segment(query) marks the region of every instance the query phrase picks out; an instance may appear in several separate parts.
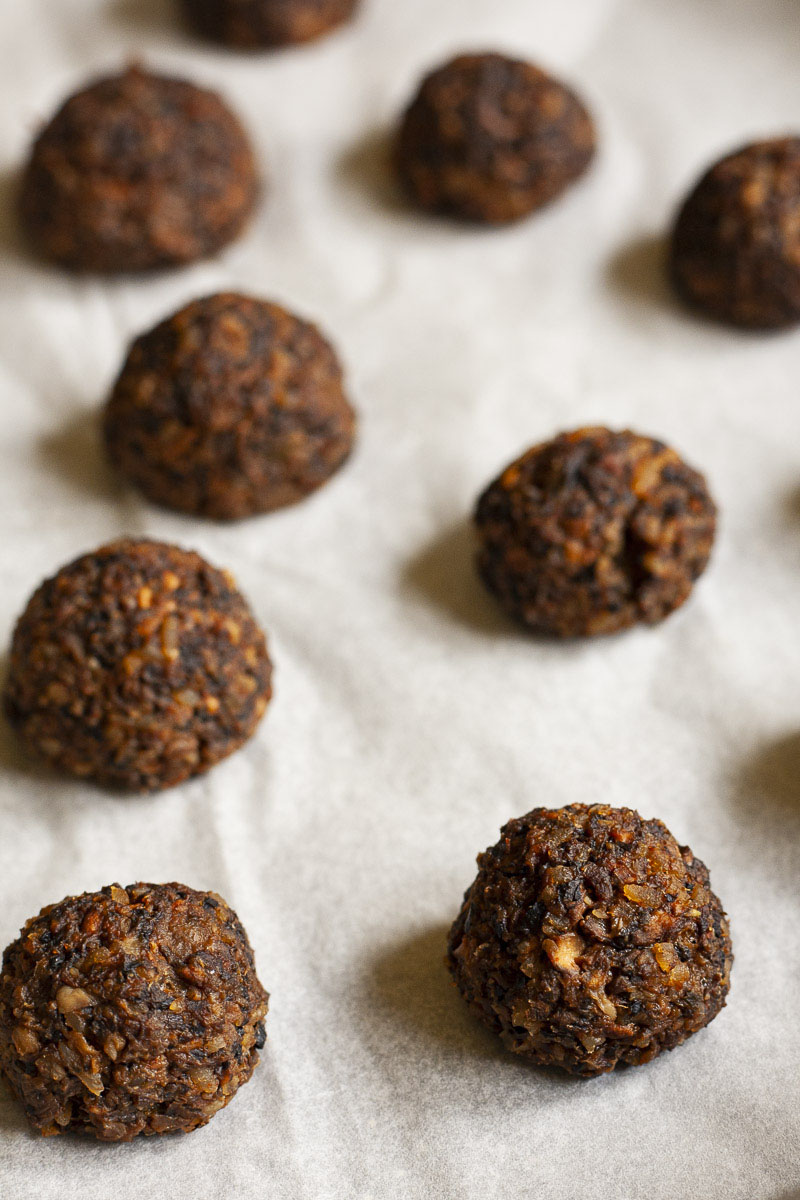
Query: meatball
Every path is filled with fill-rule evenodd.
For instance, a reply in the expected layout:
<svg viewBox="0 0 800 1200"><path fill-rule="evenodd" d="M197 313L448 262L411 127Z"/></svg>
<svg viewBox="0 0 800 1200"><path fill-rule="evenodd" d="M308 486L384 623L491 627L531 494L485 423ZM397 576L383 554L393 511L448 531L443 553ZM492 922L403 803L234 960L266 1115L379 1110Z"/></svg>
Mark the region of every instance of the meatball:
<svg viewBox="0 0 800 1200"><path fill-rule="evenodd" d="M157 76L135 66L119 75L98 80L67 100L36 140L23 178L20 209L23 226L34 249L44 258L72 270L103 273L144 271L187 262L213 254L239 234L253 210L258 188L252 149L240 123L218 95L181 80Z"/></svg>
<svg viewBox="0 0 800 1200"><path fill-rule="evenodd" d="M593 122L582 102L569 88L530 63L514 60L499 54L485 53L459 56L426 77L402 120L394 157L401 182L412 199L423 208L479 222L499 224L520 219L556 198L587 169L596 148Z"/></svg>
<svg viewBox="0 0 800 1200"><path fill-rule="evenodd" d="M116 468L155 502L189 513L220 519L236 519L294 503L322 485L350 455L356 419L343 390L342 371L334 350L315 327L271 303L235 294L222 294L195 301L135 341L105 410L105 439L109 455Z"/></svg>
<svg viewBox="0 0 800 1200"><path fill-rule="evenodd" d="M113 885L50 905L25 925L18 939L5 950L0 978L0 1066L35 1129L47 1137L69 1130L105 1141L128 1141L137 1136L192 1130L206 1124L252 1076L264 1041L268 996L256 976L253 952L240 920L219 896L177 884L136 883L125 888Z"/></svg>
<svg viewBox="0 0 800 1200"><path fill-rule="evenodd" d="M206 771L242 745L254 733L271 697L271 665L263 635L229 573L215 569L196 553L152 541L120 540L79 558L42 584L30 600L15 629L4 696L5 712L26 747L53 767L68 774L124 790L147 791L170 787Z"/></svg>
<svg viewBox="0 0 800 1200"><path fill-rule="evenodd" d="M360 0L181 0L189 19L203 36L239 49L252 49L264 47L278 47L312 41L328 33L352 17L359 6Z"/></svg>
<svg viewBox="0 0 800 1200"><path fill-rule="evenodd" d="M562 434L550 442L534 446L513 463L480 495L475 516L479 545L477 567L484 582L510 616L538 634L563 638L611 634L641 622L655 625L684 603L708 562L715 534L716 509L703 478L666 445L645 436L595 427Z"/></svg>
<svg viewBox="0 0 800 1200"><path fill-rule="evenodd" d="M671 274L677 291L688 302L724 323L755 329L780 329L800 322L800 138L788 137L750 144L713 165L685 201L677 219L671 243Z"/></svg>
<svg viewBox="0 0 800 1200"><path fill-rule="evenodd" d="M707 867L686 847L680 847L660 820L643 820L634 810L576 804L559 809L538 808L504 826L497 844L478 857L479 870L449 935L449 966L460 992L479 1019L500 1036L507 1048L539 1065L558 1067L588 1077L613 1070L620 1063L641 1064L678 1045L711 1021L725 1005L733 954L726 915L710 887Z"/></svg>

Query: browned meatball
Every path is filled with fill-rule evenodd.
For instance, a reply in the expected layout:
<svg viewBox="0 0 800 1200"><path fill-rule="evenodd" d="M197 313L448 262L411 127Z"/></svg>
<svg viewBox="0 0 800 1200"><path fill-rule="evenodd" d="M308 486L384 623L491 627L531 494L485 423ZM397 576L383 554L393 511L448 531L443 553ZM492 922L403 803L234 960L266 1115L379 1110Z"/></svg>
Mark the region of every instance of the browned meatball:
<svg viewBox="0 0 800 1200"><path fill-rule="evenodd" d="M708 870L687 847L680 847L660 820L643 820L634 810L576 804L560 809L538 808L503 827L499 842L478 857L479 870L449 936L449 963L455 982L474 1013L500 1037L508 1049L534 1062L588 1077L612 1070L620 1063L641 1064L678 1045L711 1021L725 1004L733 956L725 912L710 888Z"/></svg>
<svg viewBox="0 0 800 1200"><path fill-rule="evenodd" d="M684 299L722 322L755 329L776 329L800 323L800 138L788 137L751 144L717 162L702 178L681 207L674 230L671 249L671 271L675 287Z"/></svg>
<svg viewBox="0 0 800 1200"><path fill-rule="evenodd" d="M595 132L591 117L578 97L568 87L531 64L492 53L459 56L427 76L404 116L396 145L396 164L402 184L415 202L424 208L480 222L498 224L517 220L551 201L585 172L595 152Z"/></svg>
<svg viewBox="0 0 800 1200"><path fill-rule="evenodd" d="M37 138L23 178L20 209L23 226L33 247L42 257L74 270L108 273L141 271L189 262L212 254L240 234L254 206L258 188L253 153L241 124L218 95L181 80L158 76L133 67L122 74L98 80L68 99Z"/></svg>
<svg viewBox="0 0 800 1200"><path fill-rule="evenodd" d="M580 429L531 448L489 485L478 501L475 518L479 542L478 567L482 579L508 614L541 636L578 637L615 633L637 623L656 624L684 603L709 560L715 534L716 509L703 478L665 444L629 431L615 432L600 427Z"/></svg>
<svg viewBox="0 0 800 1200"><path fill-rule="evenodd" d="M75 560L41 585L29 602L15 629L4 696L6 714L29 750L60 771L121 789L146 791L169 787L207 770L241 746L254 733L271 697L271 665L262 633L230 574L212 567L196 553L158 542L121 540Z"/></svg>
<svg viewBox="0 0 800 1200"><path fill-rule="evenodd" d="M239 49L252 49L266 47L278 47L312 41L328 33L351 18L359 6L360 0L182 0L183 6L190 20L204 36Z"/></svg>
<svg viewBox="0 0 800 1200"><path fill-rule="evenodd" d="M206 1124L253 1074L264 1041L268 996L256 976L253 952L237 916L220 897L175 883L160 885L140 883L67 898L28 921L17 940L6 949L0 979L0 1066L35 1129L47 1136L70 1130L106 1141L128 1141L139 1135L187 1132Z"/></svg>
<svg viewBox="0 0 800 1200"><path fill-rule="evenodd" d="M322 485L340 467L351 451L356 419L343 390L342 371L334 350L315 327L274 304L235 294L220 294L196 301L135 340L105 411L105 439L111 460L120 471L155 502L190 513L220 519L237 519L294 503Z"/></svg>

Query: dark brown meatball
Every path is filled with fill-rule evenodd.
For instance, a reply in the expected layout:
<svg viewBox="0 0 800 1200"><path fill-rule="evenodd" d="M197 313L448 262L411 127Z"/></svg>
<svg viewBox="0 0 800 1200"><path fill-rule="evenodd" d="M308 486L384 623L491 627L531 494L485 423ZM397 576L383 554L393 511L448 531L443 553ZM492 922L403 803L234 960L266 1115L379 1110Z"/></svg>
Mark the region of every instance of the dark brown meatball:
<svg viewBox="0 0 800 1200"><path fill-rule="evenodd" d="M478 857L479 870L449 936L449 965L455 981L474 1013L500 1037L509 1049L539 1065L556 1066L575 1074L589 1076L613 1070L619 1063L641 1064L678 1045L711 1021L725 1004L732 960L728 923L720 902L709 887L708 869L685 847L680 847L660 820L644 820L633 810L575 804L561 809L538 808L502 828L500 842Z"/></svg>
<svg viewBox="0 0 800 1200"><path fill-rule="evenodd" d="M351 18L359 6L360 0L182 0L183 6L190 20L201 34L211 39L239 49L253 49L267 47L278 47L312 41L328 33Z"/></svg>
<svg viewBox="0 0 800 1200"><path fill-rule="evenodd" d="M219 519L236 519L291 504L322 485L343 463L352 448L356 419L343 391L341 367L331 346L315 327L275 305L236 294L219 294L192 303L135 341L105 411L105 438L111 461L153 501L179 510Z"/></svg>
<svg viewBox="0 0 800 1200"><path fill-rule="evenodd" d="M192 1130L206 1124L253 1074L264 1041L268 996L256 976L253 952L237 916L220 897L175 883L160 885L141 883L124 888L114 885L49 906L25 925L18 939L5 950L0 978L0 1065L32 1125L45 1136L70 1130L106 1141L128 1141L137 1136Z"/></svg>
<svg viewBox="0 0 800 1200"><path fill-rule="evenodd" d="M595 151L595 132L591 117L578 97L566 86L533 65L494 53L461 55L427 76L404 116L396 145L396 164L402 184L413 200L423 208L481 222L496 224L517 220L551 201L586 171Z"/></svg>
<svg viewBox="0 0 800 1200"><path fill-rule="evenodd" d="M148 791L169 787L207 770L241 746L254 733L271 697L271 665L262 633L230 574L212 567L196 553L158 542L121 540L75 560L38 588L19 620L13 638L4 698L6 714L28 749L62 772L125 790Z"/></svg>
<svg viewBox="0 0 800 1200"><path fill-rule="evenodd" d="M531 448L490 484L478 501L475 518L479 541L478 568L483 581L509 615L542 636L577 637L615 633L639 622L655 625L684 603L708 562L715 534L716 510L703 477L664 444L629 431L615 432L600 427L580 429Z"/></svg>
<svg viewBox="0 0 800 1200"><path fill-rule="evenodd" d="M800 323L800 138L783 138L751 144L715 164L702 178L684 203L675 225L671 249L671 272L676 289L685 300L720 321L754 329L776 329Z"/></svg>
<svg viewBox="0 0 800 1200"><path fill-rule="evenodd" d="M141 271L189 262L212 254L239 235L254 206L258 188L253 153L241 124L218 95L181 80L157 76L133 67L122 74L97 81L68 99L36 139L23 179L20 210L23 226L33 247L42 257L74 270L109 273Z"/></svg>

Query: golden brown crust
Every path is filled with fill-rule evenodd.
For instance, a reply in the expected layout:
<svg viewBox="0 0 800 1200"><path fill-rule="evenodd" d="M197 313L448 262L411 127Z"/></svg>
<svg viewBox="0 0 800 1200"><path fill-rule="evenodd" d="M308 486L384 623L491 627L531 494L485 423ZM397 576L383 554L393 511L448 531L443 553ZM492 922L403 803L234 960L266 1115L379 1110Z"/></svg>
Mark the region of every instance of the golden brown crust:
<svg viewBox="0 0 800 1200"><path fill-rule="evenodd" d="M45 1136L70 1130L106 1141L127 1141L137 1136L191 1130L207 1123L251 1076L264 1042L268 996L256 976L252 949L238 918L219 896L175 884L138 884L124 888L114 885L49 906L26 924L19 938L6 949L0 979L0 1065L33 1126Z"/></svg>
<svg viewBox="0 0 800 1200"><path fill-rule="evenodd" d="M403 186L416 203L424 208L476 221L498 224L517 220L550 202L586 171L595 151L595 134L591 117L578 97L568 87L531 64L495 53L461 55L427 76L403 118L396 145L396 165Z"/></svg>
<svg viewBox="0 0 800 1200"><path fill-rule="evenodd" d="M230 575L212 567L196 553L158 542L121 540L77 559L40 586L24 611L14 633L4 699L6 714L28 749L62 772L120 789L143 791L169 787L207 770L242 745L253 733L271 697L271 666L264 637Z"/></svg>
<svg viewBox="0 0 800 1200"><path fill-rule="evenodd" d="M341 367L332 348L316 327L273 304L229 292L195 301L135 341L106 408L104 429L109 456L117 468L153 501L182 511L223 520L238 519L296 502L325 483L351 453L356 417L343 391Z"/></svg>
<svg viewBox="0 0 800 1200"><path fill-rule="evenodd" d="M217 94L185 81L156 75L132 67L120 75L99 79L68 99L36 139L23 179L20 201L21 222L32 245L42 257L73 270L107 273L144 271L184 263L213 254L239 234L251 214L259 188L251 145L239 121Z"/></svg>
<svg viewBox="0 0 800 1200"><path fill-rule="evenodd" d="M478 857L479 873L466 895L449 939L449 965L457 986L475 1014L496 1033L510 1050L540 1065L555 1066L582 1076L612 1071L619 1063L640 1064L678 1045L717 1016L728 992L732 952L727 920L719 900L709 888L708 869L657 820L644 820L633 810L578 804L555 810L538 808L503 827L499 843Z"/></svg>
<svg viewBox="0 0 800 1200"><path fill-rule="evenodd" d="M489 485L478 501L475 518L479 542L478 566L482 579L508 614L537 634L559 637L593 636L621 631L638 622L656 624L684 603L707 564L715 535L716 509L703 477L664 444L629 431L615 432L598 426L565 433L526 452Z"/></svg>

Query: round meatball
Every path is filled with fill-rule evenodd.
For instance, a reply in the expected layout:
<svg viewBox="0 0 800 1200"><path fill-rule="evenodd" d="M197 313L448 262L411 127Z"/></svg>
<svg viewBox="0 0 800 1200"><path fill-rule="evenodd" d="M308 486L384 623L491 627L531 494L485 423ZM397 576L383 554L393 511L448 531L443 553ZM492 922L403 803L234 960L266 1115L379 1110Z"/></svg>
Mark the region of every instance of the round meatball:
<svg viewBox="0 0 800 1200"><path fill-rule="evenodd" d="M586 171L595 151L595 130L590 116L580 99L567 87L532 64L493 53L462 55L427 76L401 122L395 157L400 180L411 197L422 208L480 222L499 224L520 219L551 201Z"/></svg>
<svg viewBox="0 0 800 1200"><path fill-rule="evenodd" d="M234 294L222 294L195 301L134 342L105 412L105 439L112 463L153 501L175 509L216 519L237 519L294 503L323 484L345 461L353 444L355 417L343 390L341 367L332 348L315 327L273 304Z"/></svg>
<svg viewBox="0 0 800 1200"><path fill-rule="evenodd" d="M154 75L133 67L122 74L96 81L67 100L36 140L23 179L20 208L22 223L32 245L43 258L73 270L108 273L142 271L184 263L213 254L239 234L253 210L258 188L252 149L240 123L218 95L181 80Z"/></svg>
<svg viewBox="0 0 800 1200"><path fill-rule="evenodd" d="M45 1136L71 1130L105 1141L128 1141L137 1136L192 1130L206 1124L253 1074L264 1041L268 996L256 976L253 952L239 919L219 896L174 883L161 885L138 883L124 888L114 885L51 905L26 923L18 939L5 950L0 978L0 1066L35 1129Z"/></svg>
<svg viewBox="0 0 800 1200"><path fill-rule="evenodd" d="M60 771L123 790L148 791L169 787L204 772L241 746L253 733L271 697L271 665L263 635L229 573L215 569L196 553L152 541L120 540L75 560L38 588L21 617L13 637L4 701L7 716L29 750Z"/></svg>
<svg viewBox="0 0 800 1200"><path fill-rule="evenodd" d="M539 1065L559 1067L574 1074L589 1076L611 1071L620 1063L641 1064L678 1045L711 1021L725 1005L733 954L726 915L710 887L707 867L686 847L680 847L660 820L644 820L633 810L576 804L558 810L539 808L505 825L497 844L478 857L479 870L449 936L449 965L458 988L473 1011L513 1051Z"/></svg>
<svg viewBox="0 0 800 1200"><path fill-rule="evenodd" d="M783 138L751 144L717 162L702 178L683 205L676 222L671 244L671 273L677 290L684 299L716 319L733 325L755 329L778 329L800 322L800 138Z"/></svg>
<svg viewBox="0 0 800 1200"><path fill-rule="evenodd" d="M254 49L266 47L279 47L312 41L328 33L351 18L359 6L360 0L181 0L189 19L203 36L239 49Z"/></svg>
<svg viewBox="0 0 800 1200"><path fill-rule="evenodd" d="M596 427L580 429L531 448L489 485L478 501L475 518L479 542L478 570L486 585L509 615L537 634L564 638L610 634L641 622L655 625L684 603L708 562L715 534L716 508L702 476L684 463L674 450L648 437Z"/></svg>

